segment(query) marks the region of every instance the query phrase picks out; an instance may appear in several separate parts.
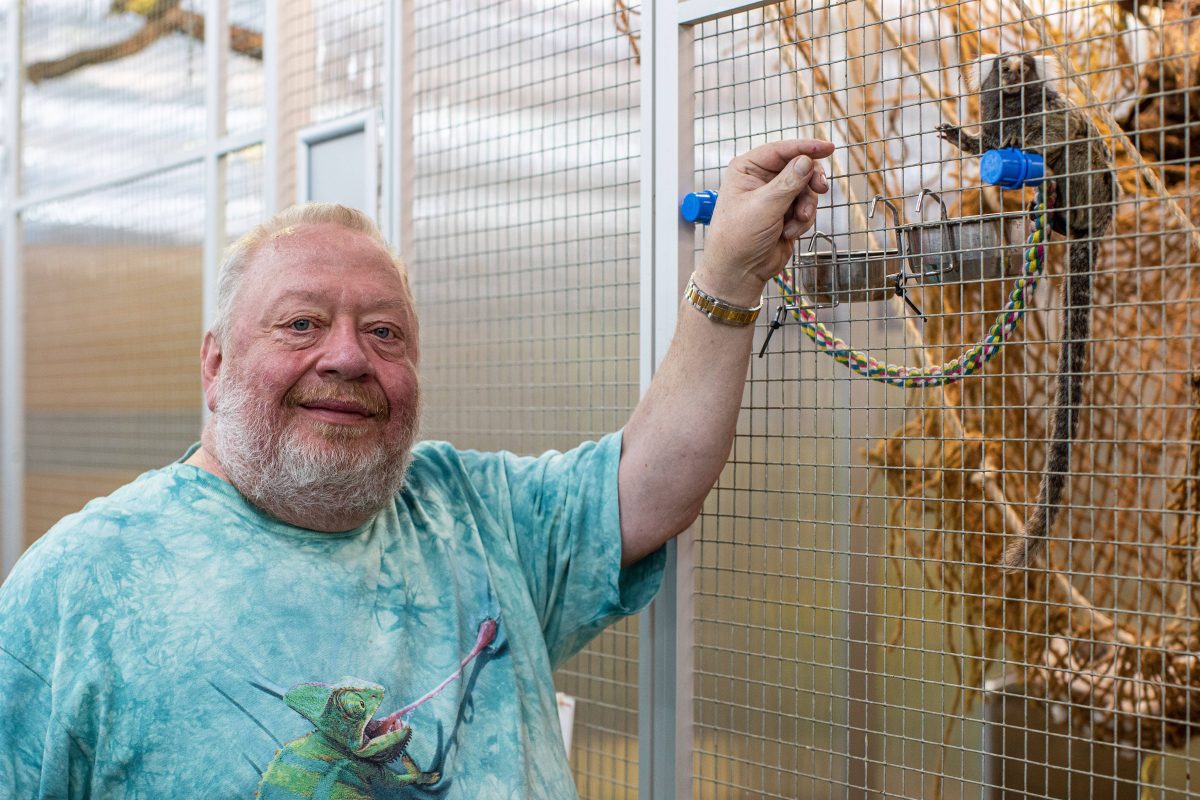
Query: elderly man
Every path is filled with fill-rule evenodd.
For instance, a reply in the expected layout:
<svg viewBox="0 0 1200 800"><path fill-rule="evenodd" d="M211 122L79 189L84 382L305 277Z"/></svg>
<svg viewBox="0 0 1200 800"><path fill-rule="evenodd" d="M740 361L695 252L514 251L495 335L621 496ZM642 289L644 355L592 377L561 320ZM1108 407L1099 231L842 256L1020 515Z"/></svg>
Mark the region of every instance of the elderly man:
<svg viewBox="0 0 1200 800"><path fill-rule="evenodd" d="M404 270L363 215L334 205L289 209L232 246L221 269L217 320L203 342L200 367L211 421L182 461L151 472L61 521L29 550L0 591L0 797L221 797L302 798L363 797L561 798L575 795L558 728L551 671L614 620L644 607L658 587L664 543L692 523L729 453L750 351L754 312L766 281L785 265L795 239L810 226L826 177L813 160L831 154L832 144L807 140L770 144L733 159L700 266L689 285L670 352L624 430L571 451L532 458L458 451L443 442L414 443L419 420L418 323Z"/></svg>

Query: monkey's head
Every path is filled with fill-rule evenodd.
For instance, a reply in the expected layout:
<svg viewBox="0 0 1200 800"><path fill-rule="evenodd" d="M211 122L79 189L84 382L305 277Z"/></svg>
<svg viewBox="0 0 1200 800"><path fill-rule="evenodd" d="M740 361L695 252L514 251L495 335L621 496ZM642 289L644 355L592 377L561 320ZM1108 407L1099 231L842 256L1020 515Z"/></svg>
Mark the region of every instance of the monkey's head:
<svg viewBox="0 0 1200 800"><path fill-rule="evenodd" d="M997 60L996 68L1000 90L1006 94L1018 94L1031 85L1040 84L1044 74L1032 55L1026 54L1000 56Z"/></svg>
<svg viewBox="0 0 1200 800"><path fill-rule="evenodd" d="M986 120L1002 122L1001 138L1007 141L1013 138L1022 141L1026 138L1022 118L1044 112L1049 95L1055 92L1051 81L1057 77L1057 71L1051 72L1055 63L1052 58L1045 58L1025 53L1004 53L981 62L979 66L981 115ZM1012 124L1019 124L1020 128L1012 128Z"/></svg>
<svg viewBox="0 0 1200 800"><path fill-rule="evenodd" d="M1059 76L1058 62L1052 58L1024 53L1007 53L995 56L980 64L980 74L982 78L978 85L981 90L999 91L1005 95L1019 95L1027 88L1040 88L1045 82L1056 80Z"/></svg>

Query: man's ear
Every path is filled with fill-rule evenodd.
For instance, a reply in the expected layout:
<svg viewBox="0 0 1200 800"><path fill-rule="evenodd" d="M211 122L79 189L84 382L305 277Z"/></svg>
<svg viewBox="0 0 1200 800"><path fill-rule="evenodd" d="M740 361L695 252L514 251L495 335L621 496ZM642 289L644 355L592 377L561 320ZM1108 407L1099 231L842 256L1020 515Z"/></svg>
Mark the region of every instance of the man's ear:
<svg viewBox="0 0 1200 800"><path fill-rule="evenodd" d="M222 359L221 347L218 339L211 330L205 334L201 351L201 370L202 386L207 407L210 412L216 412L216 390Z"/></svg>

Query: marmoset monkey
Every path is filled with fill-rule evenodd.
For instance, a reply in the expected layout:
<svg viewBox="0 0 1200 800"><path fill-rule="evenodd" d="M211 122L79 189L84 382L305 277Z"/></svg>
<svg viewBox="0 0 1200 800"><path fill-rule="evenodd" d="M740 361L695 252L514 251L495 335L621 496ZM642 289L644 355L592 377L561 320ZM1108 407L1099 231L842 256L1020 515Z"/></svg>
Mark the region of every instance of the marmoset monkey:
<svg viewBox="0 0 1200 800"><path fill-rule="evenodd" d="M964 152L977 156L990 149L1014 147L1043 154L1047 182L1053 184L1053 202L1048 214L1051 229L1070 238L1068 270L1062 294L1065 309L1048 456L1035 507L1019 540L1007 546L1002 565L1011 571L1033 561L1044 549L1069 471L1071 443L1077 433L1087 341L1090 337L1091 273L1099 247L1097 242L1110 226L1117 193L1111 153L1087 116L1051 86L1047 62L1028 54L1006 54L982 64L979 97L981 128L980 136L970 136L954 125L940 125L938 135Z"/></svg>

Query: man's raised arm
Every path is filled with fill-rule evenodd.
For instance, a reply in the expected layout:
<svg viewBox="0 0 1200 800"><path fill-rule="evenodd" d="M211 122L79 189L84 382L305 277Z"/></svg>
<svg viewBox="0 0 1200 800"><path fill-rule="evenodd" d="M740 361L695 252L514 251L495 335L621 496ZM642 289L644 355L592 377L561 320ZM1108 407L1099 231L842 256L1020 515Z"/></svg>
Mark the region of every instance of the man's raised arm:
<svg viewBox="0 0 1200 800"><path fill-rule="evenodd" d="M635 563L692 524L727 460L731 448L751 353L754 326L713 320L685 299L680 309L672 342L649 388L624 428L619 474L620 511L624 565ZM711 304L712 299L732 307L750 308L758 305L766 283L788 264L795 240L813 225L818 194L829 190L823 170L813 160L830 156L835 145L817 140L790 140L763 145L733 159L725 173L700 264L693 277L699 304Z"/></svg>

